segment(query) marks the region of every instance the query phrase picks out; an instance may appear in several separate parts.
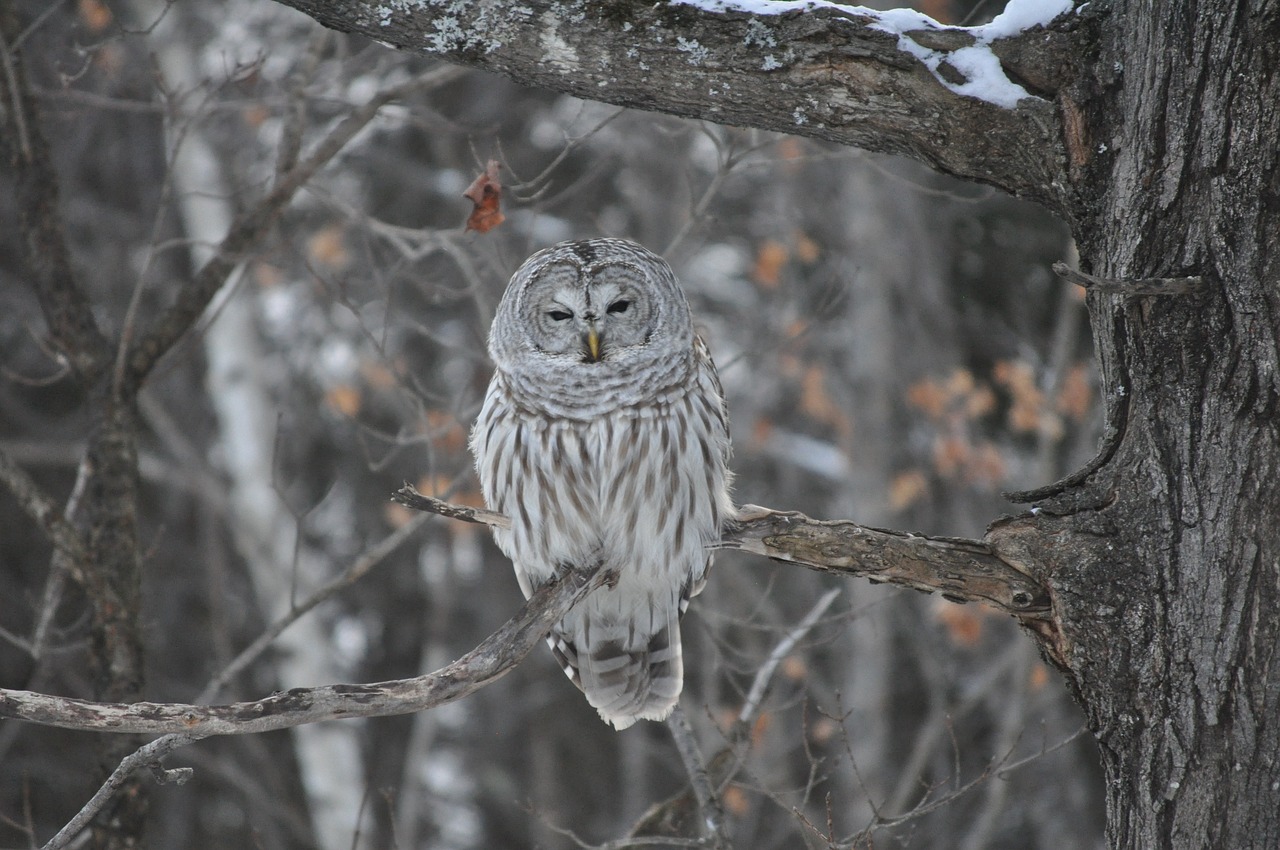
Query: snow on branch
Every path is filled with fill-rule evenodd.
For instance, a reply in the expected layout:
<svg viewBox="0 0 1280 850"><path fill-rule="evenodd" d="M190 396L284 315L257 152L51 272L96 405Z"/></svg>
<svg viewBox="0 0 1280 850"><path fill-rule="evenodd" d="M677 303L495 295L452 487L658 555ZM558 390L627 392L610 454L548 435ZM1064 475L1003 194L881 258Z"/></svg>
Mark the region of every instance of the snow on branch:
<svg viewBox="0 0 1280 850"><path fill-rule="evenodd" d="M945 26L912 10L881 10L821 1L693 0L654 3L629 0L605 4L574 0L488 0L476 3L414 2L349 3L336 0L278 0L337 30L365 35L393 47L437 55L446 60L500 73L520 82L599 101L734 125L793 133L916 158L940 170L993 185L1065 213L1070 202L1066 144L1057 96L1074 81L1082 53L1083 14L1073 14L1071 0L1013 0L1003 14L983 27Z"/></svg>

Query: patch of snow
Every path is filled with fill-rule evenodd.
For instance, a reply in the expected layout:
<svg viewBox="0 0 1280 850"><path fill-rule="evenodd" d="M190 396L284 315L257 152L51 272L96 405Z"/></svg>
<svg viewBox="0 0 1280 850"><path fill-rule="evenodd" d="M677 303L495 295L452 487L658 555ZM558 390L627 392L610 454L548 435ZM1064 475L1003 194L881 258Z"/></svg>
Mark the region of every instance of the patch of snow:
<svg viewBox="0 0 1280 850"><path fill-rule="evenodd" d="M1023 98L1032 97L1025 89L1008 79L998 59L989 47L993 42L1050 22L1073 7L1073 0L1010 0L1003 12L987 24L973 27L947 27L918 11L902 8L880 11L863 6L837 3L826 0L674 0L677 4L691 6L713 13L736 12L762 16L775 16L790 12L829 9L854 17L866 19L869 28L895 36L900 50L920 60L943 86L959 94L977 98L1004 108L1014 108ZM914 30L962 30L977 39L973 45L953 51L933 50L917 43L908 34ZM763 28L753 23L745 40L747 46L769 46L762 39ZM944 63L964 75L965 82L951 82L938 72ZM763 70L772 70L780 66L771 54L764 58ZM806 122L798 109L794 116L798 125Z"/></svg>
<svg viewBox="0 0 1280 850"><path fill-rule="evenodd" d="M996 39L1010 37L1038 26L1046 25L1059 16L1072 8L1072 0L1009 0L1004 11L987 24L970 29L976 35L981 31L980 40L988 44Z"/></svg>

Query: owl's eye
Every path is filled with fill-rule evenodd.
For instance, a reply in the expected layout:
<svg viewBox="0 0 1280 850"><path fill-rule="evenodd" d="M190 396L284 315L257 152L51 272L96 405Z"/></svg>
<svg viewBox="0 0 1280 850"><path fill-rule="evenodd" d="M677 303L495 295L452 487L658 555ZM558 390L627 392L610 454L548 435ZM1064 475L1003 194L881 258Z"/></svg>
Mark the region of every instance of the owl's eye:
<svg viewBox="0 0 1280 850"><path fill-rule="evenodd" d="M550 318L558 322L567 320L572 318L573 313L561 310L553 310L546 313Z"/></svg>
<svg viewBox="0 0 1280 850"><path fill-rule="evenodd" d="M614 302L608 306L607 313L612 314L622 314L626 312L630 306L631 302L628 300L622 299Z"/></svg>

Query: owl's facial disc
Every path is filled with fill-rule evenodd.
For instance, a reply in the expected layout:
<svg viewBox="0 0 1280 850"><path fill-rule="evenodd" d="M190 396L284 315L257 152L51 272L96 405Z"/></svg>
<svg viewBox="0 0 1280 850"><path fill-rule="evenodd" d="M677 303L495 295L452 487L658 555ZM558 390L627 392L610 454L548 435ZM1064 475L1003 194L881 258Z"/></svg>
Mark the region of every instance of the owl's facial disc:
<svg viewBox="0 0 1280 850"><path fill-rule="evenodd" d="M569 356L585 364L613 361L648 344L656 318L642 273L627 263L611 263L583 268L571 262L556 262L543 267L526 295L526 306L532 315L530 343L542 354L562 357Z"/></svg>

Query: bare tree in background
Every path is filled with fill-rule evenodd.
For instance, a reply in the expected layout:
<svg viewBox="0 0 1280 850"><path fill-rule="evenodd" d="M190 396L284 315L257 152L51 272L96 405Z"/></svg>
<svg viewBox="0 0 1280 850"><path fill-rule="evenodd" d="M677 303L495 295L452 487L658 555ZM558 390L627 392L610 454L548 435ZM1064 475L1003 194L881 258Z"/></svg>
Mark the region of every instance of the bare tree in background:
<svg viewBox="0 0 1280 850"><path fill-rule="evenodd" d="M481 340L506 277L530 251L562 238L604 234L634 237L673 260L722 369L734 422L738 500L938 534L974 536L1007 506L998 488L1042 484L1087 462L1097 431L1082 301L1047 268L1069 252L1067 229L1027 205L909 164L812 141L615 109L510 83L330 32L267 2L150 6L5 4L4 204L1 440L5 469L0 686L115 701L234 702L299 685L392 679L440 668L479 642L520 606L508 568L475 527L412 516L385 499L405 479L454 502L476 498L463 441L489 373ZM689 618L688 709L738 846L1095 847L1102 796L1120 794L1102 782L1083 719L1014 624L981 610L726 554ZM636 834L698 836L698 824L679 818L686 777L664 727L648 724L618 735L595 722L545 652L466 702L415 715L203 742L168 759L196 767L188 785L156 788L144 772L94 821L98 846L168 846L566 847ZM745 125L792 129L898 152L1036 199L1072 222L1092 273L1151 277L1204 271L1104 260L1087 188L1112 162L1061 129L1115 93L1088 89L1079 39L1100 39L1098 17L1085 15L1000 48L1039 99L1005 110L950 92L883 34L849 50L937 124L888 126L864 115L843 138L833 116L745 86L805 85L802 97L859 112L804 63L832 64L828 28L863 31L833 10L760 18L622 6L603 19L584 6L572 32L536 3L525 7L564 67L463 43L448 58L485 63L532 83ZM1111 656L1062 653L1109 639L1071 617L1091 595L1129 592L1085 575L1095 561L1034 552L1035 528L1057 523L1070 543L1084 518L1108 512L1078 492L1125 494L1124 458L1156 463L1127 442L1149 427L1128 408L1127 430L1104 465L992 539L1058 596L1041 637L1079 695L1103 684L1080 676ZM141 741L9 723L0 728L4 845L45 842ZM463 191L491 155L503 162L505 224L485 235L463 232ZM645 26L666 40L634 44L655 76L599 87L586 45L620 45ZM361 24L377 40L448 48L446 19L393 15ZM1105 293L1090 297L1096 328L1131 310L1206 310L1203 294L1148 302ZM1110 567L1135 582L1161 561L1131 541ZM1154 366L1108 333L1101 336L1104 368ZM479 3L465 31L479 37L503 7ZM1101 601L1090 616L1132 618L1147 610ZM1104 767L1122 775L1116 738L1105 736ZM793 48L766 74L767 40ZM1112 721L1096 701L1086 702L1096 735ZM963 35L939 29L934 50L963 46ZM718 61L723 86L693 84Z"/></svg>

